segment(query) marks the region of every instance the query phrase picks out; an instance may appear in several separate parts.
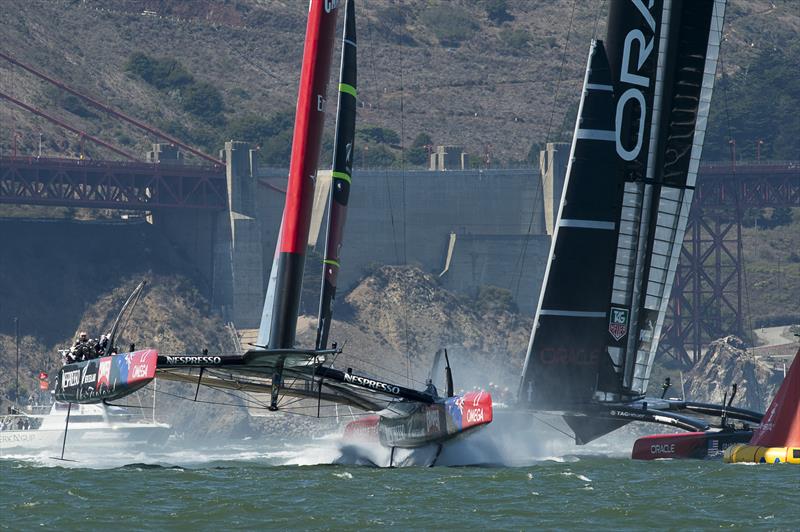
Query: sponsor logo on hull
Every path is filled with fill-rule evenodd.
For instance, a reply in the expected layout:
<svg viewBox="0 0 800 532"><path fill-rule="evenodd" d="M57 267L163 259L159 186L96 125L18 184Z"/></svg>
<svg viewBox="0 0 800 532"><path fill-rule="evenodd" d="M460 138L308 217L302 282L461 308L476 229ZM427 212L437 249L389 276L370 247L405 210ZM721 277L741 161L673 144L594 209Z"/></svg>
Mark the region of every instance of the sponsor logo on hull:
<svg viewBox="0 0 800 532"><path fill-rule="evenodd" d="M61 369L55 396L58 401L75 402L95 402L105 399L116 399L132 393L155 377L157 352L153 350L144 350L131 353L126 353L70 364Z"/></svg>
<svg viewBox="0 0 800 532"><path fill-rule="evenodd" d="M400 388L397 386L360 376L347 373L343 376L345 382L372 389L378 391L398 395L400 394Z"/></svg>
<svg viewBox="0 0 800 532"><path fill-rule="evenodd" d="M339 3L340 0L325 0L324 3L324 8L326 13L330 13L338 7Z"/></svg>
<svg viewBox="0 0 800 532"><path fill-rule="evenodd" d="M170 365L216 365L221 364L222 360L220 356L165 356L166 363Z"/></svg>
<svg viewBox="0 0 800 532"><path fill-rule="evenodd" d="M80 384L81 369L77 369L70 371L65 371L62 375L62 388L67 388L77 386Z"/></svg>

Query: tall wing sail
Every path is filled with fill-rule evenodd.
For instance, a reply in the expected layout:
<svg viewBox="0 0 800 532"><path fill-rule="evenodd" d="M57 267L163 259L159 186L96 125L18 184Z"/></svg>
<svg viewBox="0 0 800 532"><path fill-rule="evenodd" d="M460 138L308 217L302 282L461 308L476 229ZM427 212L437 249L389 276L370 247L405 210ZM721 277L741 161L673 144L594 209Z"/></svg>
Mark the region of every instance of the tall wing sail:
<svg viewBox="0 0 800 532"><path fill-rule="evenodd" d="M594 394L602 343L606 334L607 303L610 296L617 232L618 204L623 177L614 146L614 98L611 75L603 43L595 40L591 45L573 141L548 263L524 368L520 399L542 409L570 409L589 401Z"/></svg>
<svg viewBox="0 0 800 532"><path fill-rule="evenodd" d="M521 382L520 399L534 409L574 411L589 403L629 401L645 393L679 256L699 164L717 62L725 2L721 0L650 0L611 0L607 40L592 44L559 214ZM593 426L591 438L605 432Z"/></svg>
<svg viewBox="0 0 800 532"><path fill-rule="evenodd" d="M621 380L618 385L600 387L597 399L613 401L618 393L624 398L645 395L674 279L695 187L714 83L725 7L725 0L682 1L664 0L659 18L653 17L653 23L660 19L659 43L656 49L657 65L654 84L631 75L628 50L632 47L630 33L624 38L617 61L610 57L613 72L620 72L618 83L623 91L617 108L631 106L635 96L625 99L625 94L645 93L652 86L652 96L644 100L651 115L650 139L637 151L637 140L632 133L617 138L618 153L627 160L632 176L626 180L614 285L609 312L609 329L622 333L625 325L631 330L621 338L609 331L607 351ZM635 262L626 262L635 249ZM644 13L642 4L634 1L639 11ZM615 9L625 11L620 2Z"/></svg>
<svg viewBox="0 0 800 532"><path fill-rule="evenodd" d="M347 0L344 27L335 138L332 177L332 186L330 191L325 255L323 265L323 274L316 345L316 349L326 349L331 322L331 305L335 297L340 261L340 255L346 218L351 182L355 133L357 94L357 50L354 0Z"/></svg>
<svg viewBox="0 0 800 532"><path fill-rule="evenodd" d="M281 228L258 336L260 345L267 345L270 349L291 348L294 343L308 235L313 201L313 192L317 171L325 114L325 106L333 47L338 3L330 0L310 0L309 12L297 105L287 193Z"/></svg>

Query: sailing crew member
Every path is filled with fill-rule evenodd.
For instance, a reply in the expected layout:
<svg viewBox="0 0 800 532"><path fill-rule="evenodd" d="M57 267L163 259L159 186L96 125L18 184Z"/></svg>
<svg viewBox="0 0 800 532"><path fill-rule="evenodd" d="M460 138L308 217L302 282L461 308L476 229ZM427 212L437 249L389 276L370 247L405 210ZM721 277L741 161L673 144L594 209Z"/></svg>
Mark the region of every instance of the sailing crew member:
<svg viewBox="0 0 800 532"><path fill-rule="evenodd" d="M98 357L105 355L108 346L109 340L109 334L103 334L100 340L95 346L95 356Z"/></svg>
<svg viewBox="0 0 800 532"><path fill-rule="evenodd" d="M90 358L92 349L89 342L88 333L82 330L79 335L68 355L68 362L74 362L86 360Z"/></svg>

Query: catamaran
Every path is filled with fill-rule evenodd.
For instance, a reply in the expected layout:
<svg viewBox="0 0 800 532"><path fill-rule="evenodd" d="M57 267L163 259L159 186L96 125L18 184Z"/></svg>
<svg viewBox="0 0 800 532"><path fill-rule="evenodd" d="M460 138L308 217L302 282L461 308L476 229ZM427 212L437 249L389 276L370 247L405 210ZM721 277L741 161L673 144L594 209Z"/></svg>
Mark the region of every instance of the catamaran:
<svg viewBox="0 0 800 532"><path fill-rule="evenodd" d="M248 393L269 394L268 411L289 411L298 401L315 402L317 416L326 405L343 405L366 413L345 429L346 436L356 433L388 448L414 448L431 444L439 445L455 436L492 422L492 400L490 394L482 390L455 397L451 380L443 397L432 386L420 391L372 376L334 368L333 361L343 349L335 344L328 346L346 214L351 184L357 96L356 33L354 0L346 1L331 189L329 199L327 236L316 345L301 349L295 343L299 304L325 113L325 106L337 15L341 2L328 0L310 0L309 11L285 207L271 271L257 341L246 353L231 355L160 355L152 349L66 365L60 372L56 399L71 403L90 403L119 399L148 383L157 374L163 379Z"/></svg>
<svg viewBox="0 0 800 532"><path fill-rule="evenodd" d="M725 0L611 0L606 38L591 43L560 206L519 389L519 398L522 408L560 415L572 431L576 444L585 444L635 420L663 424L693 432L700 445L693 456L704 457L733 443L748 441L763 414L733 407L731 401L718 405L645 396L680 254L700 162L720 48L725 7Z"/></svg>

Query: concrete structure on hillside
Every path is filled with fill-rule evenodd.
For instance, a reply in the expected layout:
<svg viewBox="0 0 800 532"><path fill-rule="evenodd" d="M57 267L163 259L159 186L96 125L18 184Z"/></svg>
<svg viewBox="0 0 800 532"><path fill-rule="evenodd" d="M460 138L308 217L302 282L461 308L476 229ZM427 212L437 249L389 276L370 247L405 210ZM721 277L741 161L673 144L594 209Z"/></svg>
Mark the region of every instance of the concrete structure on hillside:
<svg viewBox="0 0 800 532"><path fill-rule="evenodd" d="M256 200L255 151L250 149L249 143L229 141L225 143L224 159L226 163L229 207L227 220L218 220L215 242L215 284L214 301L223 302L230 310L230 320L239 327L253 327L259 323L263 303L263 295L266 289L265 280L267 276L264 265L272 263L266 257L262 242L261 228L262 223L257 216ZM230 281L230 289L220 290L223 282ZM231 270L230 275L220 275L229 266Z"/></svg>
<svg viewBox="0 0 800 532"><path fill-rule="evenodd" d="M211 303L222 313L224 320L233 322L237 327L247 328L257 326L260 319L268 272L264 266L271 263L263 246L262 226L265 222L256 216L257 181L254 171L255 152L247 143L228 141L222 154L226 164L226 173L228 208L221 211L195 210L162 210L153 212L151 220L198 269L201 277L208 281Z"/></svg>
<svg viewBox="0 0 800 532"><path fill-rule="evenodd" d="M183 153L179 151L178 147L174 144L162 143L153 143L151 151L147 152L146 157L147 162L151 163L170 164L183 164L184 160Z"/></svg>
<svg viewBox="0 0 800 532"><path fill-rule="evenodd" d="M482 286L490 285L510 290L521 311L534 313L549 251L550 237L560 198L565 148L551 145L542 153L543 180L534 169L419 171L380 170L354 171L339 282L339 294L347 293L375 264L413 264L438 277L445 288L475 298ZM255 328L260 320L264 294L283 212L288 171L284 169L258 169L257 154L247 143L228 141L220 157L226 162L228 208L223 211L157 211L152 219L209 281L212 304L239 328ZM323 253L327 173L320 171L306 269L307 297L301 301L301 312L312 314L317 311L316 293L321 267L318 260Z"/></svg>
<svg viewBox="0 0 800 532"><path fill-rule="evenodd" d="M430 154L430 160L429 171L459 170L465 170L468 166L468 154L464 151L463 147L453 146L440 146L436 146L436 150Z"/></svg>
<svg viewBox="0 0 800 532"><path fill-rule="evenodd" d="M540 177L534 169L519 170L421 171L375 170L354 172L339 282L339 293L348 291L374 264L417 264L424 270L440 277L444 287L471 297L476 296L481 286L492 285L510 290L519 307L530 314L535 308L549 248L549 238L546 234ZM259 187L257 216L262 222L263 249L270 257L276 241L285 196L277 191L286 187L286 169L266 169L259 174L269 186ZM312 253L323 254L324 239L311 236ZM314 303L301 310L307 313L317 312ZM307 270L315 267L313 260L308 260Z"/></svg>
<svg viewBox="0 0 800 532"><path fill-rule="evenodd" d="M540 170L544 215L546 234L552 236L554 231L555 223L560 205L563 186L570 153L570 143L547 143L545 150L540 151Z"/></svg>

